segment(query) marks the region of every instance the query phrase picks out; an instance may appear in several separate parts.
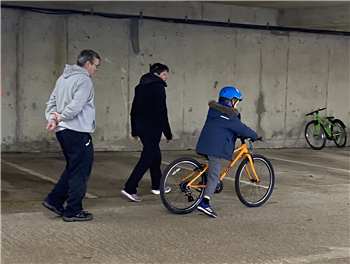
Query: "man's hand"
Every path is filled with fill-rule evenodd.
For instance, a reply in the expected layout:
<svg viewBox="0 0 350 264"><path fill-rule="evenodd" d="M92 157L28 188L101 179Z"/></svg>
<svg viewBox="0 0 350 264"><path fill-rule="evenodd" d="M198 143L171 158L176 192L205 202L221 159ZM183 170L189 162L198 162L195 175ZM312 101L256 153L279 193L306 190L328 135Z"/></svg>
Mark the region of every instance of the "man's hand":
<svg viewBox="0 0 350 264"><path fill-rule="evenodd" d="M56 120L52 119L50 120L49 120L47 125L46 127L46 131L49 132L54 132L56 127Z"/></svg>
<svg viewBox="0 0 350 264"><path fill-rule="evenodd" d="M132 137L136 140L138 140L139 137L138 136L134 136Z"/></svg>
<svg viewBox="0 0 350 264"><path fill-rule="evenodd" d="M61 122L62 121L61 116L61 114L55 111L54 111L49 114L55 114L57 123Z"/></svg>

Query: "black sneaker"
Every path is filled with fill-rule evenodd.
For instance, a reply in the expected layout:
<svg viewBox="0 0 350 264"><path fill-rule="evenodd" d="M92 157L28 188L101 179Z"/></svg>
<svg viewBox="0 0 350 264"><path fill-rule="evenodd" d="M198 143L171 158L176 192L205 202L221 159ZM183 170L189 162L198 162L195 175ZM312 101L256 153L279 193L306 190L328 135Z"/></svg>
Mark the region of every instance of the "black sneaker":
<svg viewBox="0 0 350 264"><path fill-rule="evenodd" d="M64 208L63 207L61 208L56 208L55 206L51 205L46 201L44 200L42 204L44 207L61 216L62 216L64 212Z"/></svg>
<svg viewBox="0 0 350 264"><path fill-rule="evenodd" d="M197 208L197 210L198 210L212 217L216 218L217 216L217 215L211 208L209 204L205 204L202 200Z"/></svg>
<svg viewBox="0 0 350 264"><path fill-rule="evenodd" d="M93 219L93 215L92 214L87 212L88 211L81 211L80 213L75 216L69 217L64 216L63 219L66 222L83 221L88 221Z"/></svg>

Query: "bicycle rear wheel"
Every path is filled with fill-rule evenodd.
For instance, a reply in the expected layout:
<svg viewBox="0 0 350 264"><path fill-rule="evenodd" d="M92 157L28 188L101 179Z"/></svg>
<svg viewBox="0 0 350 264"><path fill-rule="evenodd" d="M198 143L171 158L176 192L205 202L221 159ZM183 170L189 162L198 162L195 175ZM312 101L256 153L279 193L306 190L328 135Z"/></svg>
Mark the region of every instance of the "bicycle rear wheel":
<svg viewBox="0 0 350 264"><path fill-rule="evenodd" d="M305 128L305 137L307 142L313 149L318 150L322 149L325 146L326 142L326 136L324 128L316 121L314 120L308 123Z"/></svg>
<svg viewBox="0 0 350 264"><path fill-rule="evenodd" d="M191 212L196 209L202 198L204 194L204 188L197 190L193 188L189 188L187 184L198 175L200 170L202 170L202 166L199 162L194 159L190 158L179 158L167 166L162 175L160 185L160 193L161 199L166 208L173 213L178 214L186 214ZM195 184L199 184L199 182L206 183L205 172L193 183ZM165 186L171 186L171 192L165 194ZM193 174L191 177L187 178L192 172Z"/></svg>
<svg viewBox="0 0 350 264"><path fill-rule="evenodd" d="M274 187L275 179L274 171L272 165L269 160L265 157L261 155L257 154L251 155L253 162L255 170L259 179L258 183L255 178L251 169L250 164L248 159L244 159L241 163L237 170L235 181L235 189L238 197L240 201L244 204L249 207L256 207L260 206L266 202L269 198L272 193ZM254 178L250 179L247 172L247 171L249 171L249 174Z"/></svg>
<svg viewBox="0 0 350 264"><path fill-rule="evenodd" d="M334 127L332 127L332 132L333 140L337 146L337 147L341 148L345 146L346 144L347 139L347 135L346 130L344 124L339 120L337 119L332 122L334 125Z"/></svg>

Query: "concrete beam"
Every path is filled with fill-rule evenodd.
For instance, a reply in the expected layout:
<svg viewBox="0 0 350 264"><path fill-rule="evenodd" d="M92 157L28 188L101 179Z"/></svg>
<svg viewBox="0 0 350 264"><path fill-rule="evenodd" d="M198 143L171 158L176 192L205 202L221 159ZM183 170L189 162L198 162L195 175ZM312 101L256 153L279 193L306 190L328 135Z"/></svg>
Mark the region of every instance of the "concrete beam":
<svg viewBox="0 0 350 264"><path fill-rule="evenodd" d="M350 31L350 2L347 1L346 4L339 6L315 7L301 8L289 9L281 10L278 16L277 21L278 24L288 27L298 27L303 28L322 29L331 30L346 31Z"/></svg>

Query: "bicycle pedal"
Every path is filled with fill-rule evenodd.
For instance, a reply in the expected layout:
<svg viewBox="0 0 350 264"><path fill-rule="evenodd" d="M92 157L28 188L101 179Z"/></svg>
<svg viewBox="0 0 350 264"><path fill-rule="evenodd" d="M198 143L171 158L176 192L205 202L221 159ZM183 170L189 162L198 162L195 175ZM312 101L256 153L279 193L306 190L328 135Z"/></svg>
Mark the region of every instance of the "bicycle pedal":
<svg viewBox="0 0 350 264"><path fill-rule="evenodd" d="M201 192L202 190L202 188L198 188L200 187L194 189L198 192Z"/></svg>
<svg viewBox="0 0 350 264"><path fill-rule="evenodd" d="M189 197L188 195L188 202L193 202L194 200L194 199L191 194Z"/></svg>
<svg viewBox="0 0 350 264"><path fill-rule="evenodd" d="M216 194L220 193L223 189L223 183L221 180L216 187L215 192L214 190L214 194Z"/></svg>

